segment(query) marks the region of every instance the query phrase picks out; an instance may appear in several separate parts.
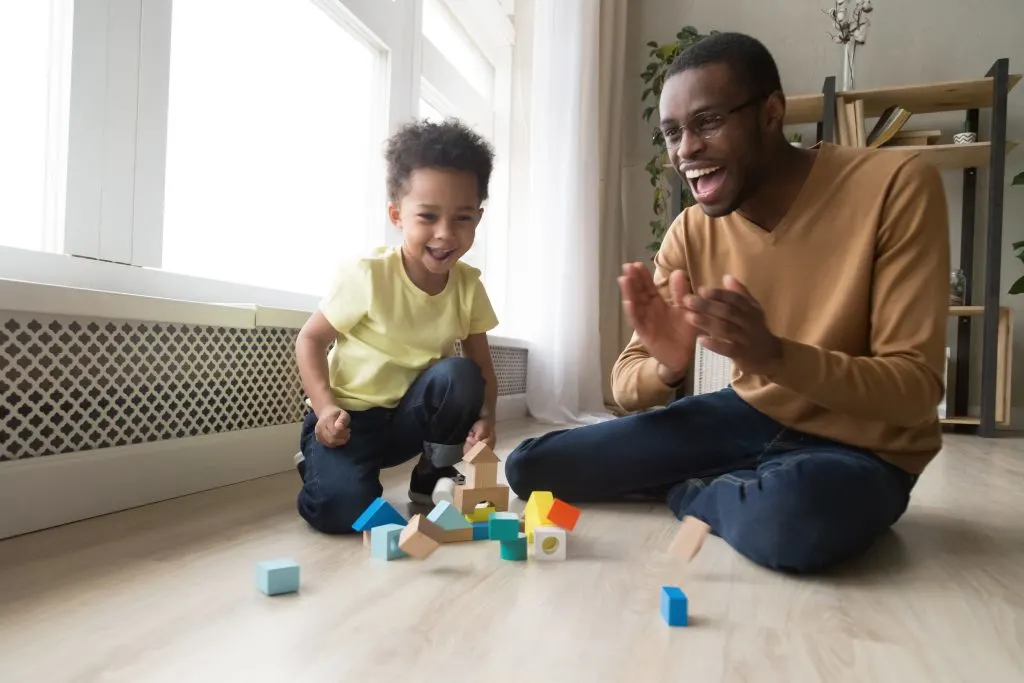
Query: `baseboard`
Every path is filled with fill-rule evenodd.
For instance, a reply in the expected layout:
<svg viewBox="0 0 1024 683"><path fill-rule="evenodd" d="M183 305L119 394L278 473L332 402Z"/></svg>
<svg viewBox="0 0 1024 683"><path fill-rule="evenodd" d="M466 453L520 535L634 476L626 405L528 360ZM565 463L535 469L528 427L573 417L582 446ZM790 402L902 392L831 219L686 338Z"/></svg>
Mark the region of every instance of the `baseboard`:
<svg viewBox="0 0 1024 683"><path fill-rule="evenodd" d="M499 421L524 418L528 416L527 403L525 394L513 394L515 395L501 396L498 397L496 408L496 420Z"/></svg>
<svg viewBox="0 0 1024 683"><path fill-rule="evenodd" d="M26 459L5 463L0 468L0 539L285 471L293 468L292 455L296 452L300 425L291 424L271 427L68 454Z"/></svg>

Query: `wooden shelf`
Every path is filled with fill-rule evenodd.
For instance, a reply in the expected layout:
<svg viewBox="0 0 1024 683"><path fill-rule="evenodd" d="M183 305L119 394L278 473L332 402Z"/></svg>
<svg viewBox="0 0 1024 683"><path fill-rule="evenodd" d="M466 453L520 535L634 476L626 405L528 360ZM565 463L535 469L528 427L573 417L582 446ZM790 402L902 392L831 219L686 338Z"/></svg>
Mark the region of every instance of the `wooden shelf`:
<svg viewBox="0 0 1024 683"><path fill-rule="evenodd" d="M847 101L864 100L865 117L878 116L891 106L898 105L908 110L914 115L952 111L990 108L993 101L993 80L990 76L981 79L890 87L866 90L859 90L836 93ZM1011 74L1008 81L1008 91L1012 90L1021 79L1021 75Z"/></svg>
<svg viewBox="0 0 1024 683"><path fill-rule="evenodd" d="M922 159L941 169L956 169L988 167L990 162L991 145L988 141L968 144L949 144L914 146L885 146L877 149L885 151L917 152L921 154ZM1007 140L1006 147L1007 155L1018 144Z"/></svg>
<svg viewBox="0 0 1024 683"><path fill-rule="evenodd" d="M979 417L953 417L951 418L940 419L940 423L946 425L980 425L981 421Z"/></svg>
<svg viewBox="0 0 1024 683"><path fill-rule="evenodd" d="M949 306L949 315L954 316L962 317L969 316L980 316L984 314L984 306Z"/></svg>
<svg viewBox="0 0 1024 683"><path fill-rule="evenodd" d="M823 94L810 94L786 97L786 113L784 125L794 125L818 123L822 120L823 116L825 98Z"/></svg>

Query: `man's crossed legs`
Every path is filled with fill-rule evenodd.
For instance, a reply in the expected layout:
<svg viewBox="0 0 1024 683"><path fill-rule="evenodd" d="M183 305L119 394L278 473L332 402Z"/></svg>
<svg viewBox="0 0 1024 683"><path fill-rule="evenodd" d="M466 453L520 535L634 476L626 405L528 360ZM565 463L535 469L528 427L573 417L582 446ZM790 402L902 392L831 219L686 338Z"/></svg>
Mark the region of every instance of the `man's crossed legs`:
<svg viewBox="0 0 1024 683"><path fill-rule="evenodd" d="M915 477L865 450L790 430L748 405L730 388L715 393L683 398L665 407L580 428L556 431L522 442L506 460L506 476L512 491L525 500L534 489L548 491L570 503L620 500L634 495L663 494L678 520L690 515L701 520L740 553L762 566L793 572L813 572L863 552L905 512Z"/></svg>

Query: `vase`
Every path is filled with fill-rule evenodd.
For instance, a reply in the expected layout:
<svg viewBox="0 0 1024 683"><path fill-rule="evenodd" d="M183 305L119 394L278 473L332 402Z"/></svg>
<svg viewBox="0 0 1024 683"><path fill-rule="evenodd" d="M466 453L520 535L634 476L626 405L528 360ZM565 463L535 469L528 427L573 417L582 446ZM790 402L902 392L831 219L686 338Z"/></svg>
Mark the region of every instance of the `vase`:
<svg viewBox="0 0 1024 683"><path fill-rule="evenodd" d="M976 133L972 132L962 132L954 135L954 144L972 144L977 141L977 137Z"/></svg>
<svg viewBox="0 0 1024 683"><path fill-rule="evenodd" d="M851 91L855 89L855 62L856 42L851 39L850 42L845 43L843 47L843 62L841 91Z"/></svg>

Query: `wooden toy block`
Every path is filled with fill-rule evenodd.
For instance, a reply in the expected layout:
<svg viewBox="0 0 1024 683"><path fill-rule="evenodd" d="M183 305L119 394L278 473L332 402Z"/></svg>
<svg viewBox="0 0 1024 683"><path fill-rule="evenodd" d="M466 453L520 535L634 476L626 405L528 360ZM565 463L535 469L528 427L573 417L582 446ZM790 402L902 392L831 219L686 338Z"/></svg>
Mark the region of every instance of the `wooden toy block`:
<svg viewBox="0 0 1024 683"><path fill-rule="evenodd" d="M431 498L432 502L436 505L443 501L454 502L454 492L455 484L453 479L446 477L441 477L435 485Z"/></svg>
<svg viewBox="0 0 1024 683"><path fill-rule="evenodd" d="M371 530L366 530L362 532L363 540L363 545L367 548L371 548Z"/></svg>
<svg viewBox="0 0 1024 683"><path fill-rule="evenodd" d="M518 537L520 533L519 528L519 517L515 513L509 512L494 512L489 519L488 534L490 539L502 541L515 541Z"/></svg>
<svg viewBox="0 0 1024 683"><path fill-rule="evenodd" d="M564 528L553 526L539 526L534 528L534 556L535 560L552 561L566 560L566 547L567 533Z"/></svg>
<svg viewBox="0 0 1024 683"><path fill-rule="evenodd" d="M407 521L384 499L379 497L370 504L353 524L353 529L358 532L366 531L380 525L393 523L405 526Z"/></svg>
<svg viewBox="0 0 1024 683"><path fill-rule="evenodd" d="M443 529L434 524L421 515L417 514L412 517L401 533L399 539L399 548L408 555L416 559L424 559L430 556L439 546L442 541Z"/></svg>
<svg viewBox="0 0 1024 683"><path fill-rule="evenodd" d="M508 486L500 486L481 488L472 488L456 485L455 490L455 505L461 514L470 514L479 504L484 503L498 511L506 511L508 507L509 490Z"/></svg>
<svg viewBox="0 0 1024 683"><path fill-rule="evenodd" d="M399 546L400 535L405 526L396 524L385 524L373 528L370 533L371 537L371 557L388 561L407 556Z"/></svg>
<svg viewBox="0 0 1024 683"><path fill-rule="evenodd" d="M440 501L427 516L428 520L436 524L446 531L462 529L471 529L470 524L460 512L450 503L446 501Z"/></svg>
<svg viewBox="0 0 1024 683"><path fill-rule="evenodd" d="M489 522L473 522L472 526L473 540L489 540Z"/></svg>
<svg viewBox="0 0 1024 683"><path fill-rule="evenodd" d="M530 496L528 500L524 511L525 527L528 543L533 543L535 526L551 526L551 522L547 519L547 513L553 503L554 498L550 492L544 491L534 491Z"/></svg>
<svg viewBox="0 0 1024 683"><path fill-rule="evenodd" d="M525 534L517 534L516 540L500 540L500 556L502 560L517 561L525 561L527 558L527 540Z"/></svg>
<svg viewBox="0 0 1024 683"><path fill-rule="evenodd" d="M688 515L683 521L678 532L670 545L669 551L671 555L678 557L688 562L698 553L710 531L710 526L702 521Z"/></svg>
<svg viewBox="0 0 1024 683"><path fill-rule="evenodd" d="M476 444L464 455L463 459L469 466L466 476L466 484L468 488L485 488L497 486L497 471L500 461L487 444L482 442Z"/></svg>
<svg viewBox="0 0 1024 683"><path fill-rule="evenodd" d="M448 530L442 530L442 537L441 539L443 543L464 542L476 540L474 538L474 531L471 526L463 528Z"/></svg>
<svg viewBox="0 0 1024 683"><path fill-rule="evenodd" d="M270 596L296 592L299 590L300 574L300 568L290 557L258 562L255 569L257 586L261 592Z"/></svg>
<svg viewBox="0 0 1024 683"><path fill-rule="evenodd" d="M478 504L471 513L465 515L466 520L472 523L481 522L486 523L489 519L491 513L495 512L495 508L484 504Z"/></svg>
<svg viewBox="0 0 1024 683"><path fill-rule="evenodd" d="M663 586L661 590L660 607L661 614L666 623L670 626L686 626L688 623L688 601L686 596L679 587L673 586Z"/></svg>
<svg viewBox="0 0 1024 683"><path fill-rule="evenodd" d="M568 531L573 530L581 514L579 509L558 499L554 499L547 513L546 517L551 523Z"/></svg>

